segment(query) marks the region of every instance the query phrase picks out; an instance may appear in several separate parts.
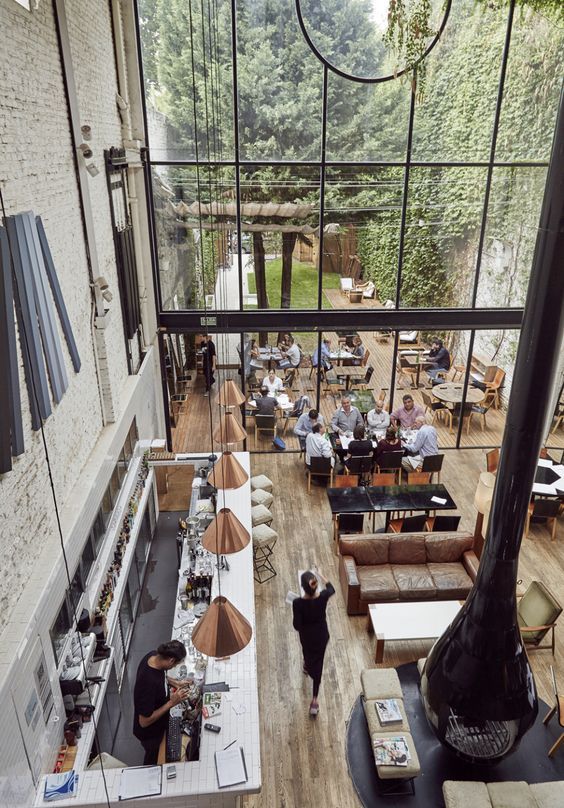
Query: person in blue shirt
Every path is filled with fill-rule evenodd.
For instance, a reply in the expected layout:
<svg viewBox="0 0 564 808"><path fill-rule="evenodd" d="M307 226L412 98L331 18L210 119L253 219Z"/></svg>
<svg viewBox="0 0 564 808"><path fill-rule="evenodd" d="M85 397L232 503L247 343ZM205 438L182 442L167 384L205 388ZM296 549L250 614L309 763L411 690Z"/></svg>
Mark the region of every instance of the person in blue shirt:
<svg viewBox="0 0 564 808"><path fill-rule="evenodd" d="M321 346L321 365L324 370L329 370L333 367L330 359L330 343L329 339L323 339ZM319 367L319 351L317 347L312 356L312 363L313 367Z"/></svg>
<svg viewBox="0 0 564 808"><path fill-rule="evenodd" d="M317 423L324 424L323 416L315 409L310 409L309 412L304 412L299 418L294 428L294 432L299 438L301 450L305 449L305 443L307 435L311 433L315 424Z"/></svg>

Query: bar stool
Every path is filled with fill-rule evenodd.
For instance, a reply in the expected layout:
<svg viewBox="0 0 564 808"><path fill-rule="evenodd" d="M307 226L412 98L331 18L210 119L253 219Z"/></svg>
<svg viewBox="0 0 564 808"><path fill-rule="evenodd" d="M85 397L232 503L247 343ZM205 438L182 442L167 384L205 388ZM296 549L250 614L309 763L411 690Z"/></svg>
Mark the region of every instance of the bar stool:
<svg viewBox="0 0 564 808"><path fill-rule="evenodd" d="M265 524L269 526L273 520L273 516L266 506L260 504L251 508L252 526L254 528L259 526Z"/></svg>
<svg viewBox="0 0 564 808"><path fill-rule="evenodd" d="M273 554L273 550L278 538L278 533L264 523L252 529L254 580L261 584L271 579L277 574L271 560Z"/></svg>
<svg viewBox="0 0 564 808"><path fill-rule="evenodd" d="M255 489L251 494L251 505L253 506L262 505L268 508L273 504L274 498L272 494L265 490L261 489Z"/></svg>

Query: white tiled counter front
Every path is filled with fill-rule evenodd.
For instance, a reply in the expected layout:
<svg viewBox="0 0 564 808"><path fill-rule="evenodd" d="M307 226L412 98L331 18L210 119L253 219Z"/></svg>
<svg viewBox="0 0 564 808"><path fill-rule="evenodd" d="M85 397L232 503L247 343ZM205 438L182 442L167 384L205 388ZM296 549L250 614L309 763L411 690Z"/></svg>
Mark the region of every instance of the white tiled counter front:
<svg viewBox="0 0 564 808"><path fill-rule="evenodd" d="M224 694L221 712L212 722L221 726L221 732L216 734L202 730L199 761L176 764L176 779L166 779L166 764L163 768L162 793L153 797L129 800L125 803L132 808L141 808L149 802L166 804L166 808L234 808L238 795L260 792L261 784L260 742L258 704L252 546L251 540L245 549L236 554L228 556L230 571L221 571L221 591L249 621L253 629L253 636L249 644L243 651L224 661L209 659L205 678L206 682L226 681L232 689ZM59 806L107 808L106 789L111 803L117 803L120 789L121 769L105 769L105 783L100 771L80 771L77 797L55 802ZM248 777L247 783L223 789L218 789L214 752L222 749L233 741L243 747ZM231 491L218 491L217 508L230 508L248 531L252 533L250 505L250 479L242 487ZM237 459L250 476L250 462L249 453L236 453ZM48 805L43 800L44 784L42 780L35 802L36 807ZM218 579L216 574L213 580L212 597L217 595ZM206 459L208 454L202 454L201 458Z"/></svg>

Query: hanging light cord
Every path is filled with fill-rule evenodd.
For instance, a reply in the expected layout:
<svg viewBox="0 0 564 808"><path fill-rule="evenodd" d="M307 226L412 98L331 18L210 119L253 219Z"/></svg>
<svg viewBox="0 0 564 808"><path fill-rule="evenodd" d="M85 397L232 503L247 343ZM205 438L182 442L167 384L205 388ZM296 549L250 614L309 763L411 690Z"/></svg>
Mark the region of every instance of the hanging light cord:
<svg viewBox="0 0 564 808"><path fill-rule="evenodd" d="M58 503L48 448L42 419L39 414L40 430L52 497L57 528L68 586L70 590L72 583L60 519ZM21 317L22 322L18 322L18 328L21 335L22 335L29 366L29 378L31 385L31 390L38 412L40 412L38 395L31 360L31 353L25 324ZM92 704L92 695L90 689L90 683L87 677L84 650L81 641L82 637L78 629L78 618L73 600L69 597L73 621L76 626L76 635L78 636L81 662L85 675L85 684L90 704ZM112 808L108 790L106 776L102 759L100 754L99 759L107 807ZM17 276L12 272L17 300L17 307L21 311L21 297ZM99 750L100 747L97 722L93 711L91 718L94 728L94 735ZM3 194L0 186L0 202L4 224L6 224L7 218ZM12 264L14 266L14 255L10 236L6 228L9 251Z"/></svg>

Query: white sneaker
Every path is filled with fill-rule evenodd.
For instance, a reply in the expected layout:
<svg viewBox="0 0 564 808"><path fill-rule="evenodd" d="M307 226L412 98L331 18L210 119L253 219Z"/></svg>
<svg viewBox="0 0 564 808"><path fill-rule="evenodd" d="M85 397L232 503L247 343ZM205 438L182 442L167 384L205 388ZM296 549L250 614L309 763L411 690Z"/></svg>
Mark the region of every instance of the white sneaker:
<svg viewBox="0 0 564 808"><path fill-rule="evenodd" d="M209 397L209 391L207 391L203 393L204 397Z"/></svg>

